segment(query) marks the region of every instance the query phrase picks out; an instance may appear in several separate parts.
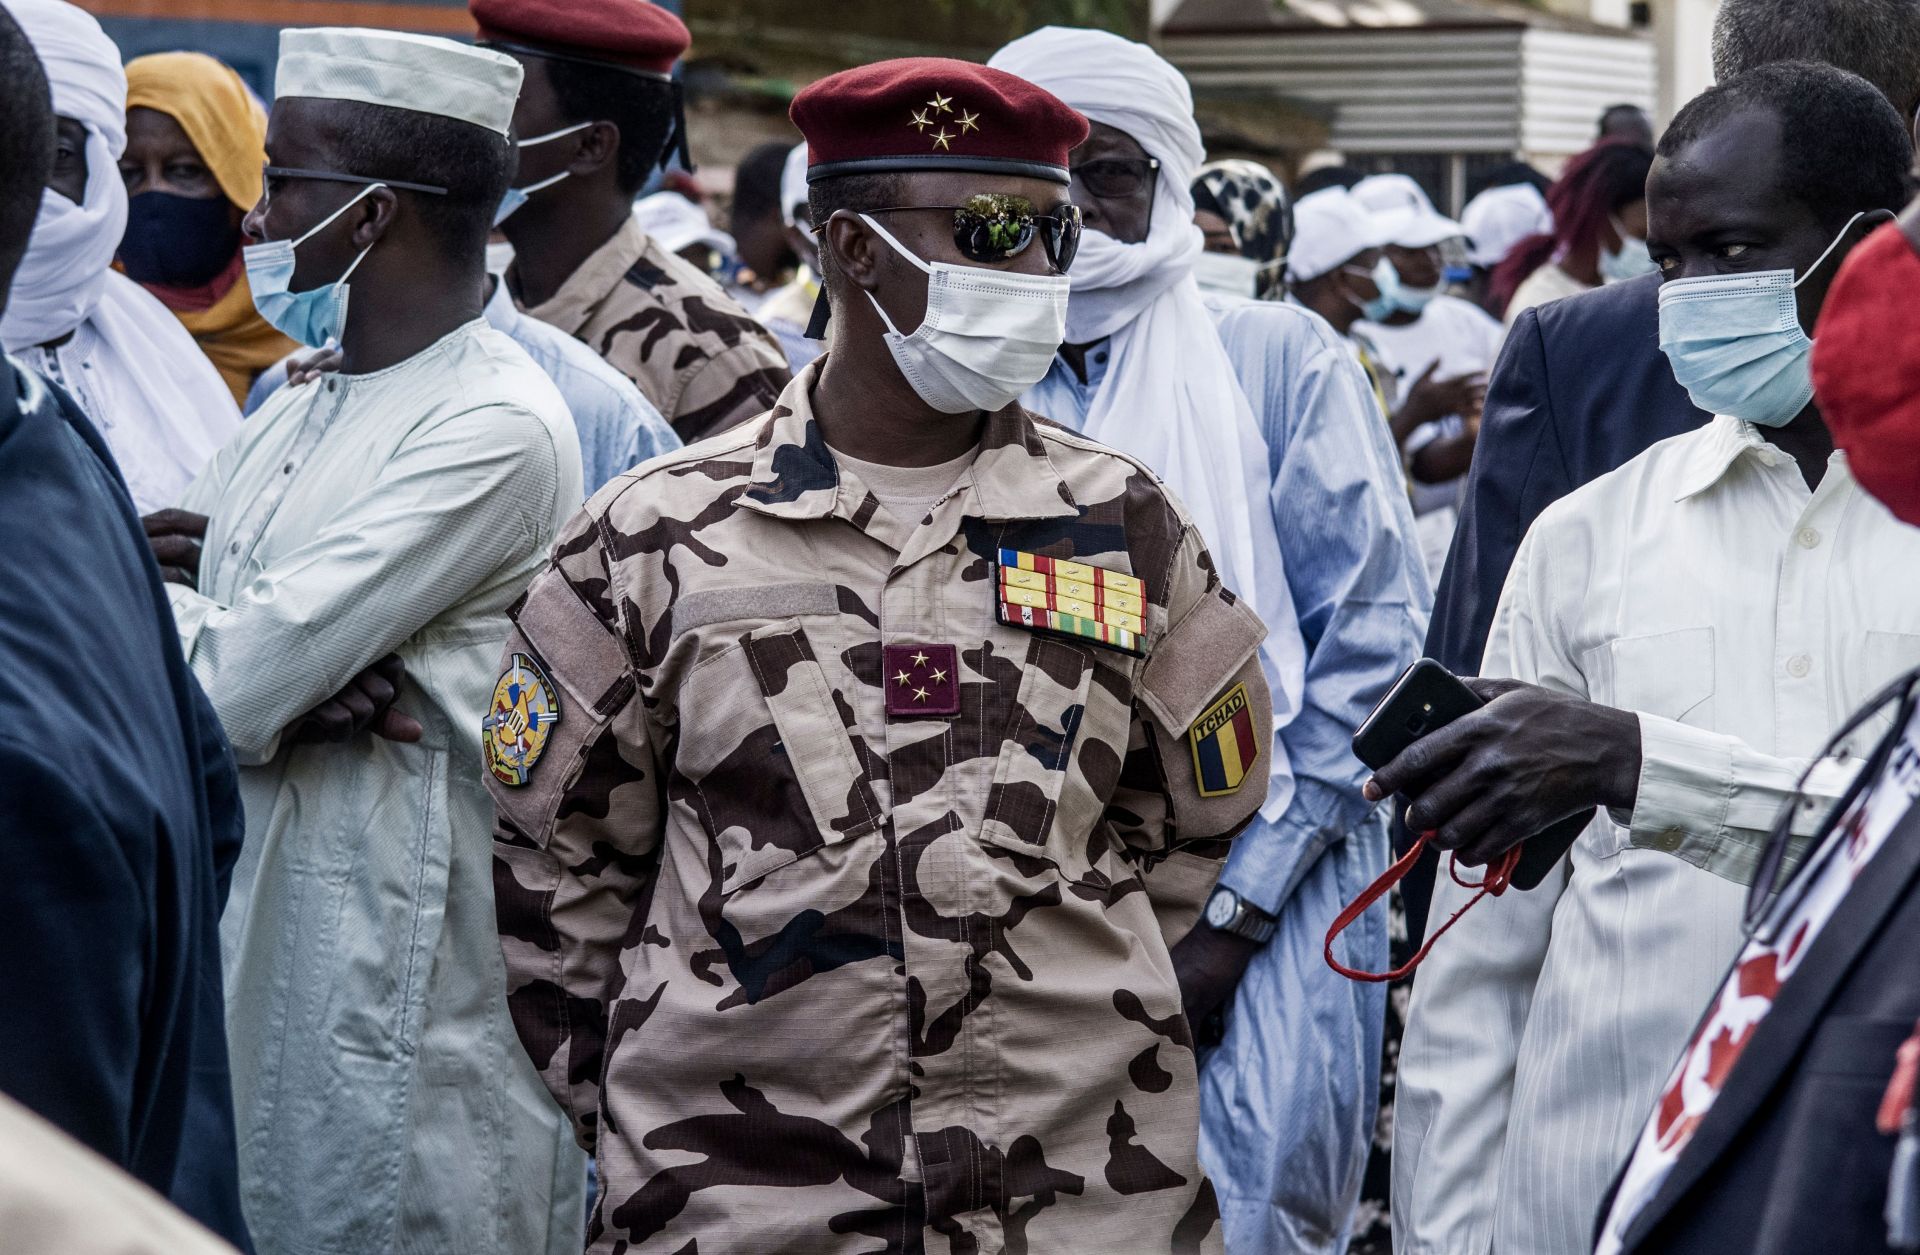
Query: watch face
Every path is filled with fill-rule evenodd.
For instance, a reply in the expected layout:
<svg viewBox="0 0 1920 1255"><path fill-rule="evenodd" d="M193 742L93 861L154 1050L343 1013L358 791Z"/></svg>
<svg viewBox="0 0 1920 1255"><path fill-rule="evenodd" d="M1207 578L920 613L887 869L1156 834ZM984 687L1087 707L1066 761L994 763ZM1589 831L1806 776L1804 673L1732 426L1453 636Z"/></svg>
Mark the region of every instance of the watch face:
<svg viewBox="0 0 1920 1255"><path fill-rule="evenodd" d="M1217 890L1210 899L1207 906L1206 919L1212 927L1223 928L1232 923L1238 913L1238 899L1230 890Z"/></svg>

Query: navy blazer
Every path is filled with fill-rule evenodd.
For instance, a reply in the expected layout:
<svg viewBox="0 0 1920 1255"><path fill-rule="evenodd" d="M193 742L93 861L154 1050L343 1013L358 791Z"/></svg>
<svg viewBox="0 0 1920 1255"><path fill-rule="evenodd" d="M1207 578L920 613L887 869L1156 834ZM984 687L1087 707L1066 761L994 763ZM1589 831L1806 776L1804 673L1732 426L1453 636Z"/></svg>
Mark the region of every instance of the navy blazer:
<svg viewBox="0 0 1920 1255"><path fill-rule="evenodd" d="M0 504L10 521L0 598L0 1088L142 1181L243 1250L249 1245L240 1205L221 982L219 916L243 831L236 769L212 708L186 666L159 574L131 500L99 435L65 395L0 355Z"/></svg>
<svg viewBox="0 0 1920 1255"><path fill-rule="evenodd" d="M1496 606L1517 548L1530 525L1548 505L1590 481L1621 466L1658 441L1703 426L1712 417L1696 407L1674 377L1658 342L1658 274L1653 274L1522 311L1510 331L1491 375L1461 516L1438 591L1426 651L1457 674L1477 675Z"/></svg>
<svg viewBox="0 0 1920 1255"><path fill-rule="evenodd" d="M1865 1255L1888 1251L1883 1213L1896 1140L1877 1131L1876 1112L1894 1071L1896 1052L1920 1018L1920 964L1915 961L1916 938L1920 938L1920 810L1918 804L1899 822L1781 990L1663 1185L1628 1228L1624 1249L1637 1255L1800 1255L1812 1252ZM1619 1183L1617 1178L1595 1221L1603 1225Z"/></svg>

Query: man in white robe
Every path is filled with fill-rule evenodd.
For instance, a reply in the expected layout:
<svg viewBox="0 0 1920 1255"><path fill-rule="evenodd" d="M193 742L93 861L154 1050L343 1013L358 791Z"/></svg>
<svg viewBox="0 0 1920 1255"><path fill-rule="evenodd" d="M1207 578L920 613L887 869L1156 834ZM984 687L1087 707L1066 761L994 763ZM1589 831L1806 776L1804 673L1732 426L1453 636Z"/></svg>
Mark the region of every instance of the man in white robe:
<svg viewBox="0 0 1920 1255"><path fill-rule="evenodd" d="M248 830L223 927L243 1194L261 1255L369 1255L397 1251L569 1255L582 1247L584 1163L508 1023L491 888L491 803L483 785L480 728L492 695L506 616L582 495L579 443L562 397L526 353L482 318L486 229L513 168L507 134L522 71L510 58L441 40L371 30L284 31L268 144L267 194L245 224L252 240L296 241L292 259L248 256L255 301L270 320L310 344L339 341L341 369L282 390L222 449L176 510L148 522L159 555L186 584L169 589L188 658L225 724L241 764Z"/></svg>

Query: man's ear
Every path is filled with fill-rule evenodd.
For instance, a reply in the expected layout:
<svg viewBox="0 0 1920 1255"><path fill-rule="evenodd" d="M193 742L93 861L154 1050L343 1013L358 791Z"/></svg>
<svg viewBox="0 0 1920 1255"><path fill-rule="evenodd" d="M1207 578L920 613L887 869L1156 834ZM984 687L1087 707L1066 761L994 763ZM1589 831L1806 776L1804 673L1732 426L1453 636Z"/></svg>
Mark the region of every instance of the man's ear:
<svg viewBox="0 0 1920 1255"><path fill-rule="evenodd" d="M574 156L566 169L574 176L592 174L617 162L621 137L618 124L601 119L576 135L567 138L579 141Z"/></svg>
<svg viewBox="0 0 1920 1255"><path fill-rule="evenodd" d="M850 210L837 210L830 217L820 235L822 249L830 252L835 266L843 280L865 290L872 291L878 286L881 246L876 235Z"/></svg>
<svg viewBox="0 0 1920 1255"><path fill-rule="evenodd" d="M375 186L352 211L357 219L350 239L356 249L365 250L382 238L390 230L397 215L398 199L392 190L384 186Z"/></svg>

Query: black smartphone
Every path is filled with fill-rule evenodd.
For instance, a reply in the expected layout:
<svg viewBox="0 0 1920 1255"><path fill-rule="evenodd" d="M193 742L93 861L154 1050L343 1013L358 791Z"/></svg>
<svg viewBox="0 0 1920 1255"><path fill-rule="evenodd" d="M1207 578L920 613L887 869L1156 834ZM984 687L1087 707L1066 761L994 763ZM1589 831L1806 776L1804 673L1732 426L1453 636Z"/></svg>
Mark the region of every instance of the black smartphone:
<svg viewBox="0 0 1920 1255"><path fill-rule="evenodd" d="M1421 658L1409 667L1376 706L1352 737L1353 752L1366 766L1378 770L1398 756L1409 745L1485 704L1462 682L1433 658ZM1565 818L1526 840L1511 882L1522 890L1532 890L1542 882L1592 820L1593 810Z"/></svg>

